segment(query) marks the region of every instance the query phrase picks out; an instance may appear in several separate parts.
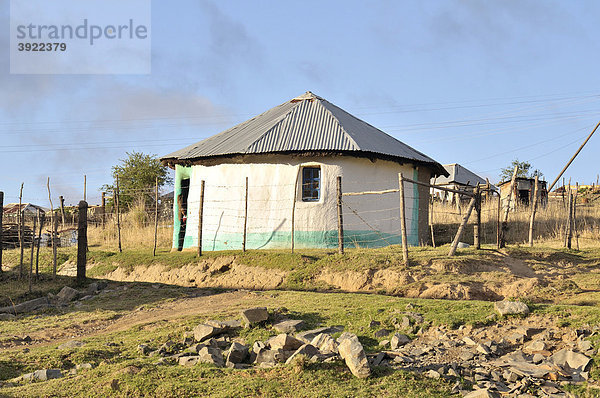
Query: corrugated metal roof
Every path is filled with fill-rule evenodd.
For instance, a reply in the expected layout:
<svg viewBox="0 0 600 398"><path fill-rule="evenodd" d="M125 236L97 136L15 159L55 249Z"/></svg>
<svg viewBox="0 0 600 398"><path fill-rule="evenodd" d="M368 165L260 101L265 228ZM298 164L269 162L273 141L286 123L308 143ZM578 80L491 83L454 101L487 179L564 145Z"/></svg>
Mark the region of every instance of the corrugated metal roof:
<svg viewBox="0 0 600 398"><path fill-rule="evenodd" d="M463 166L456 164L447 164L443 166L450 175L447 177L438 177L434 180L436 185L441 185L445 184L456 183L464 185L475 186L479 183L481 185L486 185L486 180L479 176L474 173ZM496 189L496 188L492 186L492 189Z"/></svg>
<svg viewBox="0 0 600 398"><path fill-rule="evenodd" d="M447 174L442 166L434 160L318 96L308 92L273 108L251 119L214 136L162 157L163 161L191 161L203 158L241 154L253 154L287 152L319 152L357 152L383 155L394 158L428 164L436 174Z"/></svg>

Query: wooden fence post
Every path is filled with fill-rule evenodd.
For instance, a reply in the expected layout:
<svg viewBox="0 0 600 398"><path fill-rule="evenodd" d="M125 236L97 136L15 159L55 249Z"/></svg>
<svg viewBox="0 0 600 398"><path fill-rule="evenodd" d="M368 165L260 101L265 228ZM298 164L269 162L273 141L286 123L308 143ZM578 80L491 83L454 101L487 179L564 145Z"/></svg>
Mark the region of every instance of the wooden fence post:
<svg viewBox="0 0 600 398"><path fill-rule="evenodd" d="M399 185L399 194L400 218L401 234L401 238L403 257L404 264L407 266L409 265L408 250L407 231L406 224L405 203L404 180L402 173L398 173Z"/></svg>
<svg viewBox="0 0 600 398"><path fill-rule="evenodd" d="M36 221L37 217L33 217L33 222L31 247L30 263L28 277L28 283L29 293L33 292L32 291L32 284L33 264L35 248L35 239ZM37 211L39 216L39 208Z"/></svg>
<svg viewBox="0 0 600 398"><path fill-rule="evenodd" d="M338 223L338 253L343 255L344 251L344 239L343 224L342 191L342 177L338 175L337 180L337 211L338 219L337 217Z"/></svg>
<svg viewBox="0 0 600 398"><path fill-rule="evenodd" d="M3 271L2 267L3 247L3 210L4 192L0 190L0 273L4 272Z"/></svg>
<svg viewBox="0 0 600 398"><path fill-rule="evenodd" d="M85 174L84 176L83 199L85 202L87 199L87 178Z"/></svg>
<svg viewBox="0 0 600 398"><path fill-rule="evenodd" d="M50 221L51 225L51 243L53 255L53 278L57 277L56 276L56 243L55 239L56 229L55 216L51 196L50 183L50 179L48 176L47 181L47 185L48 195L50 206L51 217Z"/></svg>
<svg viewBox="0 0 600 398"><path fill-rule="evenodd" d="M565 246L570 249L571 248L572 232L572 212L573 206L572 204L573 196L571 191L569 187L568 200L568 208L566 231L565 242Z"/></svg>
<svg viewBox="0 0 600 398"><path fill-rule="evenodd" d="M434 203L435 193L434 193L430 195L430 230L432 242L432 247L435 248L436 246L435 242L434 229ZM433 185L435 186L437 177L434 177Z"/></svg>
<svg viewBox="0 0 600 398"><path fill-rule="evenodd" d="M203 227L203 209L205 190L205 180L201 180L200 193L200 197L198 219L198 256L202 256L202 243L203 235L202 237Z"/></svg>
<svg viewBox="0 0 600 398"><path fill-rule="evenodd" d="M537 207L539 191L539 175L535 175L535 180L532 205L531 212L529 228L529 237L528 235L529 242L529 246L533 248L534 234L534 224Z"/></svg>
<svg viewBox="0 0 600 398"><path fill-rule="evenodd" d="M105 192L102 192L101 195L101 200L102 222L102 226L103 230L105 228L106 210L106 203Z"/></svg>
<svg viewBox="0 0 600 398"><path fill-rule="evenodd" d="M481 249L480 237L481 225L481 193L479 193L479 184L477 184L475 198L476 199L474 208L476 213L475 212L476 219L474 225L474 245L477 250Z"/></svg>
<svg viewBox="0 0 600 398"><path fill-rule="evenodd" d="M60 206L61 215L62 225L63 230L65 227L65 215L64 202L64 198L63 196L59 196Z"/></svg>
<svg viewBox="0 0 600 398"><path fill-rule="evenodd" d="M77 277L76 277L78 284L84 283L86 278L87 243L87 216L88 204L85 200L79 202L78 211L78 226L77 249Z"/></svg>
<svg viewBox="0 0 600 398"><path fill-rule="evenodd" d="M243 236L242 249L244 253L246 251L247 229L248 207L248 177L246 177L245 180L245 206L244 215L243 232Z"/></svg>
<svg viewBox="0 0 600 398"><path fill-rule="evenodd" d="M158 221L158 177L156 177L155 182L155 214L154 237L153 256L156 256L157 241Z"/></svg>
<svg viewBox="0 0 600 398"><path fill-rule="evenodd" d="M497 249L500 249L501 243L501 224L500 220L501 216L501 194L499 190L498 194L497 209L497 217L496 234L497 242L496 240L497 245Z"/></svg>
<svg viewBox="0 0 600 398"><path fill-rule="evenodd" d="M573 202L573 212L572 210L573 216L572 215L573 223L573 228L575 235L576 245L578 251L579 249L578 231L577 226L576 212L577 206L577 200L579 187L579 183L577 181L576 183L576 191L574 195Z"/></svg>
<svg viewBox="0 0 600 398"><path fill-rule="evenodd" d="M58 219L53 212L52 220L53 218L52 239L52 244L53 266L53 277L56 277L57 269L57 260L58 228Z"/></svg>
<svg viewBox="0 0 600 398"><path fill-rule="evenodd" d="M296 175L295 182L293 188L294 192L292 205L291 220L291 253L294 253L295 243L295 211L297 198L298 186L298 181L300 172L299 169L296 173Z"/></svg>
<svg viewBox="0 0 600 398"><path fill-rule="evenodd" d="M506 243L506 233L508 229L508 216L510 211L511 201L512 197L514 193L514 188L516 180L517 170L518 172L518 166L515 166L511 180L509 195L507 199L507 204L502 223L502 226L500 232L500 248L505 247ZM515 201L516 204L516 198Z"/></svg>
<svg viewBox="0 0 600 398"><path fill-rule="evenodd" d="M23 278L24 269L23 271L24 263L23 264L24 259L24 212L23 210L19 210L20 218L20 222L19 226L20 234L19 240L20 250L20 258L19 275L19 279Z"/></svg>
<svg viewBox="0 0 600 398"><path fill-rule="evenodd" d="M461 224L456 234L451 246L448 256L453 256L455 253L459 242L468 220L477 200L477 196L479 195L479 186L476 186L475 190L475 194L471 199L466 212L464 216Z"/></svg>
<svg viewBox="0 0 600 398"><path fill-rule="evenodd" d="M22 201L22 197L23 187L24 183L22 182L20 187L19 202L19 208L17 213L18 227L17 229L18 233L18 240L20 243L21 239L21 236L22 232L20 228L21 222L21 215Z"/></svg>
<svg viewBox="0 0 600 398"><path fill-rule="evenodd" d="M38 215L39 221L38 219L39 227L36 255L36 281L39 277L39 255L41 240L42 231L45 220L45 214L38 210Z"/></svg>
<svg viewBox="0 0 600 398"><path fill-rule="evenodd" d="M119 210L119 178L117 174L116 179L116 191L113 191L113 193L117 219L118 241L118 248L120 253L122 252L121 239L120 217Z"/></svg>

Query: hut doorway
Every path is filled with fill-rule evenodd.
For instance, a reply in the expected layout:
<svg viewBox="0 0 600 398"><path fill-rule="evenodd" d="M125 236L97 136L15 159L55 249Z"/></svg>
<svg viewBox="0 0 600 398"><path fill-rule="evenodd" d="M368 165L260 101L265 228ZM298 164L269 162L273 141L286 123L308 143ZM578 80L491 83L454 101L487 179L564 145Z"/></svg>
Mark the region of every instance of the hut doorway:
<svg viewBox="0 0 600 398"><path fill-rule="evenodd" d="M190 186L190 179L181 179L181 191L177 198L178 206L179 223L178 242L178 250L180 251L183 249L185 237L187 221L188 199L189 192Z"/></svg>

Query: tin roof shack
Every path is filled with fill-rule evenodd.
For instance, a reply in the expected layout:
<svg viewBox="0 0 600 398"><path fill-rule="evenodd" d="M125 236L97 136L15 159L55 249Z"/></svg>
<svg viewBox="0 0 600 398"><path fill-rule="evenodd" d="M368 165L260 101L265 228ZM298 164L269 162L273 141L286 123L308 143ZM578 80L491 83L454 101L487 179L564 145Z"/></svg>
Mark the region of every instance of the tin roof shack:
<svg viewBox="0 0 600 398"><path fill-rule="evenodd" d="M3 220L2 227L3 235L2 244L4 248L15 248L19 246L19 214L22 209L24 216L23 236L25 244L30 245L33 239L32 222L33 218L37 217L38 209L43 216L49 209L30 203L22 203L20 206L19 203L10 203L3 206Z"/></svg>
<svg viewBox="0 0 600 398"><path fill-rule="evenodd" d="M529 178L517 177L515 181L514 192L510 206L513 211L516 207L523 206L528 207L533 201L533 194L535 182L535 178ZM539 188L538 205L545 207L548 201L547 182L540 179L539 184ZM510 192L511 180L498 183L500 190L502 205L505 208Z"/></svg>
<svg viewBox="0 0 600 398"><path fill-rule="evenodd" d="M337 177L342 176L343 192L353 192L398 188L398 172L411 179L429 183L431 177L448 174L441 164L311 92L307 92L223 132L161 158L162 162L175 170L174 230L173 249L190 249L198 246L201 181L205 182L204 200L202 209L202 250L241 249L245 238L247 249L290 248L293 241L296 248L332 248L338 246ZM344 197L344 242L350 246L375 247L400 243L399 198L398 192L382 195L364 195ZM429 242L428 214L429 188L407 183L405 189L408 241L411 246Z"/></svg>
<svg viewBox="0 0 600 398"><path fill-rule="evenodd" d="M476 185L484 186L488 183L486 180L459 164L456 163L452 164L447 164L443 166L449 175L431 178L431 184L462 191L472 192ZM459 194L438 189L431 189L431 194L437 199L444 203L456 204L457 206L462 201L467 201L471 198ZM490 185L491 190L495 191L498 189L494 186Z"/></svg>

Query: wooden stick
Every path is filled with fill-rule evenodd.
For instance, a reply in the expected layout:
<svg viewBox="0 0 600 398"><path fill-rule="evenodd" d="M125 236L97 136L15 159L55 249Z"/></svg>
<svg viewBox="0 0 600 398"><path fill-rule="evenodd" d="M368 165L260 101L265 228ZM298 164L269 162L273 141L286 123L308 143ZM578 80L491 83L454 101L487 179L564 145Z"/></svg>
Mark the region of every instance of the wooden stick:
<svg viewBox="0 0 600 398"><path fill-rule="evenodd" d="M198 226L198 256L202 256L202 241L203 235L202 237L203 227L203 209L205 190L205 180L201 180L200 193L199 211Z"/></svg>
<svg viewBox="0 0 600 398"><path fill-rule="evenodd" d="M52 239L52 244L53 266L53 275L54 279L56 277L57 269L57 256L58 224L58 218L54 216L54 213L52 217L53 218Z"/></svg>
<svg viewBox="0 0 600 398"><path fill-rule="evenodd" d="M481 249L480 237L481 225L481 193L480 193L473 197L476 199L474 208L476 213L476 219L474 225L474 245L477 250ZM477 192L479 192L479 182L476 187Z"/></svg>
<svg viewBox="0 0 600 398"><path fill-rule="evenodd" d="M573 209L572 213L573 213L572 217L573 221L573 229L575 234L576 246L578 251L579 249L578 233L577 226L576 215L577 201L579 186L578 182L576 182L576 189L573 200Z"/></svg>
<svg viewBox="0 0 600 398"><path fill-rule="evenodd" d="M401 239L403 255L403 260L405 265L409 266L408 247L407 230L406 223L405 194L405 190L404 181L406 180L401 173L398 174L399 184L399 197L400 215L401 235Z"/></svg>
<svg viewBox="0 0 600 398"><path fill-rule="evenodd" d="M45 214L38 210L39 224L38 238L37 242L36 259L36 280L39 279L39 254L40 250L41 238L43 227L45 220Z"/></svg>
<svg viewBox="0 0 600 398"><path fill-rule="evenodd" d="M3 210L4 192L0 190L0 273L4 272L3 271L2 267L3 249Z"/></svg>
<svg viewBox="0 0 600 398"><path fill-rule="evenodd" d="M76 277L78 284L83 284L86 279L87 246L87 215L88 205L86 201L80 201L78 207L78 222L77 255L77 277Z"/></svg>
<svg viewBox="0 0 600 398"><path fill-rule="evenodd" d="M83 200L86 201L87 199L87 178L85 174L84 176L84 183L83 196Z"/></svg>
<svg viewBox="0 0 600 398"><path fill-rule="evenodd" d="M23 240L24 242L23 235L24 231L23 230L23 220L22 201L22 197L23 187L24 183L22 182L20 190L19 201L19 205L18 218L19 222L18 231L18 237L20 248L20 258L19 275L19 279L23 278Z"/></svg>
<svg viewBox="0 0 600 398"><path fill-rule="evenodd" d="M118 247L120 254L122 251L121 238L121 234L119 204L119 178L117 174L116 179L116 192L115 190L113 194L114 196L114 200L116 211L117 220L118 240Z"/></svg>
<svg viewBox="0 0 600 398"><path fill-rule="evenodd" d="M539 177L537 174L535 177L534 189L533 194L530 220L529 229L529 246L533 248L534 234L534 225L535 217L537 209L539 190Z"/></svg>
<svg viewBox="0 0 600 398"><path fill-rule="evenodd" d="M517 172L518 170L518 166L515 166L511 180L509 195L507 199L507 203L506 208L504 215L500 232L500 248L505 247L506 243L506 233L508 229L508 218L510 210L511 204L511 198L512 198L515 185ZM516 198L515 201L516 204Z"/></svg>
<svg viewBox="0 0 600 398"><path fill-rule="evenodd" d="M342 177L338 175L337 180L337 204L338 226L338 253L343 255L344 251L344 239L343 224L342 191Z"/></svg>
<svg viewBox="0 0 600 398"><path fill-rule="evenodd" d="M153 256L156 256L157 240L158 220L158 177L156 177L155 182L155 214L154 237Z"/></svg>
<svg viewBox="0 0 600 398"><path fill-rule="evenodd" d="M471 199L466 212L464 216L461 224L456 234L451 246L448 256L452 256L456 253L457 247L462 235L470 216L472 211L475 206L476 196L474 196ZM478 185L475 189L476 195L480 194Z"/></svg>
<svg viewBox="0 0 600 398"><path fill-rule="evenodd" d="M50 206L50 211L51 219L50 217L51 229L51 243L54 261L53 259L53 278L57 277L56 276L56 251L55 232L56 234L55 225L55 218L51 196L50 182L50 178L48 176L47 181L47 185L48 195Z"/></svg>
<svg viewBox="0 0 600 398"><path fill-rule="evenodd" d="M295 243L295 213L297 197L298 187L298 182L300 171L298 168L296 175L294 187L294 192L292 205L291 220L291 252L294 253Z"/></svg>
<svg viewBox="0 0 600 398"><path fill-rule="evenodd" d="M36 217L33 217L32 239L31 245L30 266L29 265L28 283L29 293L33 292L32 291L32 281L33 267L33 263L35 247L35 239L36 221ZM38 214L39 217L39 210L37 210Z"/></svg>
<svg viewBox="0 0 600 398"><path fill-rule="evenodd" d="M245 208L244 215L243 236L242 249L244 253L246 251L247 229L248 204L248 177L246 177L245 182Z"/></svg>
<svg viewBox="0 0 600 398"><path fill-rule="evenodd" d="M448 192L458 193L458 194L467 196L472 197L473 195L472 193L465 191L458 190L439 185L433 185L419 181L414 180L404 177L405 182L423 186L430 188L439 189ZM386 189L388 190L375 191L349 192L343 193L343 196L353 196L373 194L381 194L394 193L400 191L397 189Z"/></svg>
<svg viewBox="0 0 600 398"><path fill-rule="evenodd" d="M103 230L105 228L106 210L106 201L105 192L102 192L101 195L101 202L102 220L102 226Z"/></svg>
<svg viewBox="0 0 600 398"><path fill-rule="evenodd" d="M62 227L64 230L65 226L65 215L64 202L64 198L63 196L59 196L60 206L61 215L62 223Z"/></svg>
<svg viewBox="0 0 600 398"><path fill-rule="evenodd" d="M435 248L436 246L435 242L434 229L434 195L430 195L430 230L432 242L432 247ZM436 185L435 184L437 177L434 177L434 184L432 185Z"/></svg>
<svg viewBox="0 0 600 398"><path fill-rule="evenodd" d="M571 191L572 190L569 190L568 201L568 210L567 221L566 242L566 247L570 249L571 249L572 233L572 221L573 203L572 205L573 199L573 195Z"/></svg>

